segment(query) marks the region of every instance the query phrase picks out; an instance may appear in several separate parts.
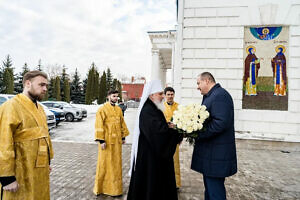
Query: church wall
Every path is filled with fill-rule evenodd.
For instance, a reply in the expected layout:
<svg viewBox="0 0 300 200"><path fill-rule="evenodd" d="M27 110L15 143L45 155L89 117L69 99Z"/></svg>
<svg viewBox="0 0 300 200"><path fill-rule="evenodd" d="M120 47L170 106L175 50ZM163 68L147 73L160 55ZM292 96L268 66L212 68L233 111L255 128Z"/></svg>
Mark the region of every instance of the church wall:
<svg viewBox="0 0 300 200"><path fill-rule="evenodd" d="M262 139L271 140L300 142L300 0L289 1L281 0L255 0L251 1L227 0L219 1L213 0L209 1L205 0L179 0L178 36L176 42L180 44L177 48L180 48L180 62L175 63L181 67L181 97L179 101L184 104L192 102L201 102L202 98L199 91L196 90L196 76L202 72L207 71L211 72L222 86L229 91L234 100L236 136L239 138ZM244 33L245 27L254 27L256 26L287 26L289 30L288 63L287 71L288 75L288 106L287 111L242 109L243 91L244 59Z"/></svg>

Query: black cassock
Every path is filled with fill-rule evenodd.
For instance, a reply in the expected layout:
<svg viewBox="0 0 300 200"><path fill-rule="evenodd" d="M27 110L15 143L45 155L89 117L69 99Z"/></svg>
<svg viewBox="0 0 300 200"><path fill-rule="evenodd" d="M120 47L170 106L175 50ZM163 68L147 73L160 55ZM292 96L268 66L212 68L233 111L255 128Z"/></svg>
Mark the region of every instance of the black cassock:
<svg viewBox="0 0 300 200"><path fill-rule="evenodd" d="M160 111L152 101L148 99L145 103L141 111L139 120L140 133L138 145L138 150L135 168L132 173L127 199L130 200L178 200L177 196L176 183L174 169L173 156L176 150L176 146L182 139L181 135L176 131L169 128L162 111Z"/></svg>

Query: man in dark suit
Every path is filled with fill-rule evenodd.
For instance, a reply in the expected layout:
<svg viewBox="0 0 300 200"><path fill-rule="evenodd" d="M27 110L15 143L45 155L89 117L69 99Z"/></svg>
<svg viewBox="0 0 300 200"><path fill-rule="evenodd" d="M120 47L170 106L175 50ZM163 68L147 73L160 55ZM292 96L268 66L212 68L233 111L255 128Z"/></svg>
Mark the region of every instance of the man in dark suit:
<svg viewBox="0 0 300 200"><path fill-rule="evenodd" d="M225 178L234 175L237 171L237 163L235 139L234 120L234 107L232 98L228 92L218 84L215 83L215 80L212 74L208 72L204 72L197 77L197 82L198 88L203 96L202 105L206 106L210 116L204 123L204 130L199 132L194 148L191 167L194 170L203 174L203 178L205 189L205 200L222 200L226 199Z"/></svg>

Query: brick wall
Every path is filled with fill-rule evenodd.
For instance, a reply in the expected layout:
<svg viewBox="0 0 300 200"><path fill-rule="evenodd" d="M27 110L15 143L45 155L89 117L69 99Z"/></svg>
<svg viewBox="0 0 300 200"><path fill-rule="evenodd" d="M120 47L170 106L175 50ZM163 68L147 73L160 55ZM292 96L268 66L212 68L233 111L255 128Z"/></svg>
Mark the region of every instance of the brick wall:
<svg viewBox="0 0 300 200"><path fill-rule="evenodd" d="M139 101L142 95L143 90L144 86L144 84L134 83L123 83L122 86L122 91L125 92L126 92L126 100L132 100Z"/></svg>

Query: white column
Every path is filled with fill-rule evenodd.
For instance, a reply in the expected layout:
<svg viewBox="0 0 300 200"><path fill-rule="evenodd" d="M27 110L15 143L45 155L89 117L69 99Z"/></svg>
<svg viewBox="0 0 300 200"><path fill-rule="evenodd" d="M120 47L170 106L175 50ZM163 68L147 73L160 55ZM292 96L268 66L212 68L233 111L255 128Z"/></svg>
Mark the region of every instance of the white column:
<svg viewBox="0 0 300 200"><path fill-rule="evenodd" d="M166 87L166 75L167 69L161 69L161 74L160 78L163 88Z"/></svg>
<svg viewBox="0 0 300 200"><path fill-rule="evenodd" d="M173 82L173 86L175 90L175 101L181 103L182 97L181 91L182 87L182 57L181 53L182 51L182 47L183 33L182 35L183 29L183 20L184 4L184 0L179 0L178 3L178 20L177 18L178 24L176 30L175 48L174 55L175 56L174 61L174 68L173 75L174 73Z"/></svg>
<svg viewBox="0 0 300 200"><path fill-rule="evenodd" d="M181 52L181 45L182 35L180 32L180 28L178 27L177 31L179 31L175 34L177 34L176 42L174 52L175 59L174 57L174 63L173 68L174 66L173 73L173 85L175 92L175 101L181 103L182 96L181 93L182 75L182 71Z"/></svg>
<svg viewBox="0 0 300 200"><path fill-rule="evenodd" d="M175 73L175 41L171 43L172 47L172 56L171 71L171 86L174 87L175 77L174 79ZM175 38L176 40L176 37Z"/></svg>
<svg viewBox="0 0 300 200"><path fill-rule="evenodd" d="M161 70L160 67L159 51L158 49L157 49L152 49L152 61L151 76L151 80L156 80L161 78L160 75L161 74L160 71Z"/></svg>

